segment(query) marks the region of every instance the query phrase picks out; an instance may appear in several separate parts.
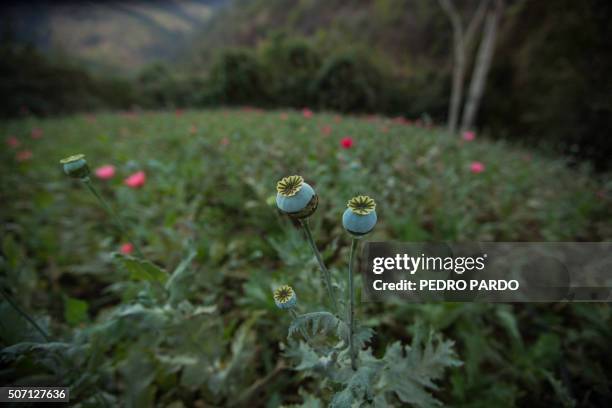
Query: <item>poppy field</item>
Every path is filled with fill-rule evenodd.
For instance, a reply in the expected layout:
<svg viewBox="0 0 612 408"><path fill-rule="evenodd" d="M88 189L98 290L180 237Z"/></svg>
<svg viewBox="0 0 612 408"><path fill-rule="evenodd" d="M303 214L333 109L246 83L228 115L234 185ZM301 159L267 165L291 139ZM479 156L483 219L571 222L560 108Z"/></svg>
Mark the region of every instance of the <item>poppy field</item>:
<svg viewBox="0 0 612 408"><path fill-rule="evenodd" d="M1 122L1 256L0 383L70 386L71 405L144 407L417 406L603 406L612 396L611 374L612 314L608 304L361 303L360 276L348 282L349 257L353 259L351 235L346 231L347 209L377 215L370 224L353 227L372 241L608 241L612 239L612 184L609 177L566 165L562 160L468 131L458 136L418 120L377 116L346 116L302 110L265 111L253 108L196 111L134 111L77 115L47 119L29 117ZM286 182L305 183L319 196L316 208L309 213L307 235L299 222L278 210L277 181L298 174ZM347 289L354 285L356 292L348 355L343 340L345 323L330 311L329 292L338 291L338 310L348 308ZM66 174L65 165L85 159L90 170L87 183ZM312 242L329 270L330 283L322 279ZM60 164L60 160L79 154L85 157ZM337 349L333 359L319 351Z"/></svg>

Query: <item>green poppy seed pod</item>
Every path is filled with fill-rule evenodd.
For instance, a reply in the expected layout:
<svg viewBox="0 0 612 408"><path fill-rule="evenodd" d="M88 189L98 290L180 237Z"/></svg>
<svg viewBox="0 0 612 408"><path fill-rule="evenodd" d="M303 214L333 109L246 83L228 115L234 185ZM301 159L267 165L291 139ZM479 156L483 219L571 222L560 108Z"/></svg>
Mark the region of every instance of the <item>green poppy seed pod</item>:
<svg viewBox="0 0 612 408"><path fill-rule="evenodd" d="M274 300L277 307L281 309L290 309L296 306L297 302L297 297L294 291L291 287L287 285L283 285L274 290L273 295Z"/></svg>
<svg viewBox="0 0 612 408"><path fill-rule="evenodd" d="M59 160L63 167L64 172L69 176L74 178L85 179L89 177L90 171L84 156L83 154L78 154Z"/></svg>
<svg viewBox="0 0 612 408"><path fill-rule="evenodd" d="M277 184L277 189L276 204L280 211L294 218L301 219L306 218L313 214L318 205L318 197L313 189L309 184L305 183L302 177L297 175L282 178Z"/></svg>
<svg viewBox="0 0 612 408"><path fill-rule="evenodd" d="M362 236L372 231L377 221L377 217L375 209L376 205L375 201L371 198L367 196L358 196L351 199L347 204L347 208L344 213L342 218L343 226L349 233L355 236Z"/></svg>

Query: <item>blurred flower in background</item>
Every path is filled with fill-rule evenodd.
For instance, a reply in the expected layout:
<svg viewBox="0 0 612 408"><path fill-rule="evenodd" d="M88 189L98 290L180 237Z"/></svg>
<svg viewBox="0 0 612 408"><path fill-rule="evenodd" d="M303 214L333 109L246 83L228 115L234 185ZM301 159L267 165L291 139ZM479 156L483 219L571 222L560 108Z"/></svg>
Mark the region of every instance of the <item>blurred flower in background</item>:
<svg viewBox="0 0 612 408"><path fill-rule="evenodd" d="M6 139L6 143L9 147L14 148L18 147L20 144L19 140L14 136L10 136Z"/></svg>
<svg viewBox="0 0 612 408"><path fill-rule="evenodd" d="M97 178L104 180L107 180L113 178L115 174L115 167L112 165L104 165L100 167L99 167L95 170L95 174Z"/></svg>
<svg viewBox="0 0 612 408"><path fill-rule="evenodd" d="M30 160L32 157L32 152L29 150L25 150L18 152L16 156L16 160L19 162L22 162Z"/></svg>
<svg viewBox="0 0 612 408"><path fill-rule="evenodd" d="M120 248L120 252L125 255L129 255L133 253L134 249L134 247L132 243L123 243Z"/></svg>
<svg viewBox="0 0 612 408"><path fill-rule="evenodd" d="M139 171L131 175L124 180L124 184L131 188L138 188L143 187L146 181L146 175L144 171Z"/></svg>
<svg viewBox="0 0 612 408"><path fill-rule="evenodd" d="M475 161L471 163L470 167L470 171L475 174L477 174L482 173L485 169L485 165L482 163L478 161Z"/></svg>
<svg viewBox="0 0 612 408"><path fill-rule="evenodd" d="M347 137L342 138L340 143L342 148L346 149L350 149L353 145L354 143L353 139L349 136L345 136Z"/></svg>
<svg viewBox="0 0 612 408"><path fill-rule="evenodd" d="M313 116L313 112L309 108L305 108L302 110L302 114L304 118L311 118Z"/></svg>
<svg viewBox="0 0 612 408"><path fill-rule="evenodd" d="M43 129L39 128L33 128L31 132L31 138L34 139L41 139L44 133Z"/></svg>
<svg viewBox="0 0 612 408"><path fill-rule="evenodd" d="M464 131L462 137L464 141L473 141L475 138L475 132L473 131Z"/></svg>

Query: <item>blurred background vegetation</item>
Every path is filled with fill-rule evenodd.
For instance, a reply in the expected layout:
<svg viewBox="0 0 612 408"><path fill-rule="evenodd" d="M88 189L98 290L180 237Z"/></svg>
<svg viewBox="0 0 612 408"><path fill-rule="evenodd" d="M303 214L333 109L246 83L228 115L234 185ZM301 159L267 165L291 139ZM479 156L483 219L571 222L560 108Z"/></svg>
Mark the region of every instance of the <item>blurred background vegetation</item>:
<svg viewBox="0 0 612 408"><path fill-rule="evenodd" d="M123 109L137 106L148 109L241 105L267 107L295 107L361 113L366 112L441 122L446 120L452 70L452 29L438 2L426 0L362 0L354 3L337 0L300 0L288 7L285 0L191 1L86 4L39 1L4 5L0 57L1 116L12 117L26 114L47 115L102 109ZM548 1L508 0L498 31L495 53L475 127L495 137L513 140L594 164L597 169L608 169L612 153L610 79L612 56L607 50L610 33L611 2L604 0L577 2L570 0ZM473 0L455 2L466 16L479 3Z"/></svg>

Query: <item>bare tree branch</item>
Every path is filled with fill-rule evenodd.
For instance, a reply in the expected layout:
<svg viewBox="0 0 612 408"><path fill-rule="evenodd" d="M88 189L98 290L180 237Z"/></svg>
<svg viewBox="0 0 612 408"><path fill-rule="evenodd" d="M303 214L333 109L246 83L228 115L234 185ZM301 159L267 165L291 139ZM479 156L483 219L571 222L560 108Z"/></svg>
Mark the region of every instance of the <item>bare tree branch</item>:
<svg viewBox="0 0 612 408"><path fill-rule="evenodd" d="M465 130L472 128L474 124L475 119L485 88L487 75L490 67L494 52L497 28L503 12L504 6L503 0L496 0L494 9L487 12L487 15L483 32L483 38L479 47L473 72L469 90L463 114L461 128Z"/></svg>
<svg viewBox="0 0 612 408"><path fill-rule="evenodd" d="M460 13L457 10L452 2L448 0L438 0L441 7L447 14L453 28L454 34L458 34L463 37L462 29L462 25Z"/></svg>
<svg viewBox="0 0 612 408"><path fill-rule="evenodd" d="M481 0L465 32L464 39L465 46L469 47L478 28L481 25L490 2L490 0Z"/></svg>
<svg viewBox="0 0 612 408"><path fill-rule="evenodd" d="M461 107L461 102L463 98L463 92L467 58L470 50L470 44L474 36L476 31L481 24L489 4L490 0L480 0L479 4L475 12L470 21L466 32L464 33L461 15L451 0L438 0L443 11L448 15L453 31L453 56L454 54L452 86L448 115L448 130L452 133L456 133Z"/></svg>

